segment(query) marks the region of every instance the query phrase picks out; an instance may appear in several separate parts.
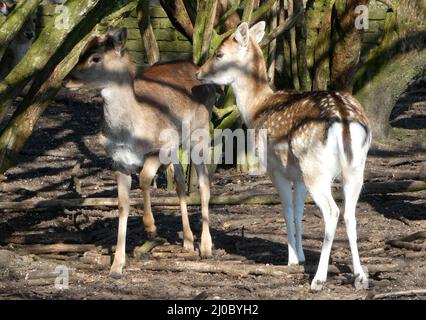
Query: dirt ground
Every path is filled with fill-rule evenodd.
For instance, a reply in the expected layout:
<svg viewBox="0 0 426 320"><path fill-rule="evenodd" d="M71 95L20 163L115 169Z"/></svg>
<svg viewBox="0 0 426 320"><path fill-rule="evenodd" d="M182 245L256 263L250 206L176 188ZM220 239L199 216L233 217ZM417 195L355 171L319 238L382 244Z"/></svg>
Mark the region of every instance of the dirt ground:
<svg viewBox="0 0 426 320"><path fill-rule="evenodd" d="M127 241L128 259L123 277L117 281L108 276L110 262L116 239L118 219L117 209L113 207L97 207L73 209L61 208L22 210L0 210L0 299L191 299L196 298L219 299L364 299L386 292L426 289L426 252L393 247L385 242L420 231L426 231L426 191L401 193L365 195L359 202L357 212L359 247L362 263L368 267L371 287L368 291L355 291L349 268L351 264L351 256L343 222L340 218L329 265L335 266L339 272L331 272L323 292L311 292L308 286L314 275L312 270L318 263L323 236L323 223L319 210L312 204L306 205L303 223L303 237L307 266L296 272L268 272L285 266L287 262L286 229L280 205L258 205L210 206L211 229L214 245L214 258L204 260L181 249L181 220L178 207L155 207L154 212L160 237L166 241L148 253L135 257L132 253L147 241L142 225L142 206L133 206L129 220ZM80 198L72 182L72 171L77 162L82 166L78 177L81 183L83 197L115 197L117 193L110 162L98 145L96 139L102 116L102 100L94 94L72 94L63 92L42 117L17 166L6 173L4 180L0 182L0 202L31 200ZM426 169L426 92L423 88L414 88L415 92L408 93L402 97L391 118L393 127L390 140L375 142L368 159L366 178L367 182L408 182ZM212 182L212 193L216 195L248 193L270 194L275 192L268 176L250 176L230 170L219 169ZM54 287L59 265L66 266L70 272L68 289L60 290ZM198 207L190 207L191 226L198 244L200 233L200 211ZM174 196L174 192L166 192L164 177L158 177L158 188L152 191L153 197ZM46 250L36 244L73 244L72 250ZM141 197L136 176L133 177L132 197ZM192 270L179 270L171 266L190 264ZM267 272L244 272L258 266ZM424 295L412 295L404 299L425 299ZM211 270L196 269L201 265L211 265ZM215 266L228 266L225 271L213 270ZM153 260L163 267L151 268ZM409 179L403 179L407 172L411 174Z"/></svg>

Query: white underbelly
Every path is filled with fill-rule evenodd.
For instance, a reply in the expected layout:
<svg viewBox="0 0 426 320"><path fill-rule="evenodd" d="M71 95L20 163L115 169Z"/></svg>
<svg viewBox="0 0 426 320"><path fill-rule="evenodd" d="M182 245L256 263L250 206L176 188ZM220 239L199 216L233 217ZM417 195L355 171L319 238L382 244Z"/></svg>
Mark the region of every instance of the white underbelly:
<svg viewBox="0 0 426 320"><path fill-rule="evenodd" d="M99 138L100 143L103 145L108 156L113 160L116 165L120 167L128 170L133 171L143 166L144 159L143 152L139 152L134 144L130 143L120 143L113 141L102 135L100 135Z"/></svg>

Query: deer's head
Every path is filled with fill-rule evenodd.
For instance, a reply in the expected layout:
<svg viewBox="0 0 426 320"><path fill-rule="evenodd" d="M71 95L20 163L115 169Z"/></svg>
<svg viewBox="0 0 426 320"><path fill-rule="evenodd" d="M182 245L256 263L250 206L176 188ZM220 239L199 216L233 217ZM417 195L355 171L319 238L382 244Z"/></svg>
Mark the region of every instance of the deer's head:
<svg viewBox="0 0 426 320"><path fill-rule="evenodd" d="M240 24L234 34L225 39L216 52L216 54L212 57L202 66L201 66L196 74L197 79L207 83L213 83L219 85L230 85L240 77L244 77L253 73L252 66L260 63L264 63L261 49L258 44L262 39L265 33L265 22L261 21L250 28L246 22ZM256 60L263 59L260 61Z"/></svg>
<svg viewBox="0 0 426 320"><path fill-rule="evenodd" d="M97 35L91 38L88 43L82 51L78 63L70 73L64 86L70 89L77 89L81 88L90 89L102 89L113 84L119 84L129 80L133 73L126 50L127 32L125 27L120 29L109 29L106 35L102 36Z"/></svg>
<svg viewBox="0 0 426 320"><path fill-rule="evenodd" d="M27 44L27 43L31 44L35 37L36 23L36 14L34 11L27 20L20 31L17 35L15 39L20 44ZM5 16L7 16L13 11L16 6L16 1L9 1L5 0L0 2L0 13Z"/></svg>

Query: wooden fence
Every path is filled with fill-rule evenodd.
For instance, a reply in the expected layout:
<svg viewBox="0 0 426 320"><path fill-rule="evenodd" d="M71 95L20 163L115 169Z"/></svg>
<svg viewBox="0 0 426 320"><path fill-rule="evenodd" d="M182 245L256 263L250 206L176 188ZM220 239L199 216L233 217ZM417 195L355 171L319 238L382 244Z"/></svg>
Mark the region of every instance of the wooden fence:
<svg viewBox="0 0 426 320"><path fill-rule="evenodd" d="M160 56L162 61L168 61L178 59L186 59L191 56L192 48L191 43L173 27L165 12L157 1L152 1L150 12L154 32L160 51ZM363 54L366 53L377 45L383 30L387 7L379 2L372 0L369 6L369 28L363 32L363 44L364 42ZM131 58L136 65L138 69L144 69L148 66L142 40L140 34L138 27L138 22L136 16L136 12L133 12L130 17L124 19L120 26L128 28L128 47ZM38 29L41 29L46 23L55 14L55 10L59 10L58 5L47 5L40 8L39 12Z"/></svg>

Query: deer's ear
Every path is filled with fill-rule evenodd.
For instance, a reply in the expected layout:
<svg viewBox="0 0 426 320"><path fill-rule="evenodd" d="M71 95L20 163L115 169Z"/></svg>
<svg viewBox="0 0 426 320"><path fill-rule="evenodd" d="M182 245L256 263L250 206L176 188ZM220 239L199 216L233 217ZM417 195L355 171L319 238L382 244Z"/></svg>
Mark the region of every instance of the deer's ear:
<svg viewBox="0 0 426 320"><path fill-rule="evenodd" d="M127 29L125 28L120 28L111 34L113 45L115 50L118 54L122 54L126 46L127 40Z"/></svg>
<svg viewBox="0 0 426 320"><path fill-rule="evenodd" d="M242 22L238 27L235 33L234 39L243 47L248 47L249 41L249 28L247 23L246 22Z"/></svg>
<svg viewBox="0 0 426 320"><path fill-rule="evenodd" d="M7 14L8 16L9 11L7 6L5 2L4 1L0 1L0 13L6 16Z"/></svg>
<svg viewBox="0 0 426 320"><path fill-rule="evenodd" d="M259 22L250 28L250 33L257 43L261 43L260 42L263 38L265 34L265 27L266 25L264 21L261 21Z"/></svg>

